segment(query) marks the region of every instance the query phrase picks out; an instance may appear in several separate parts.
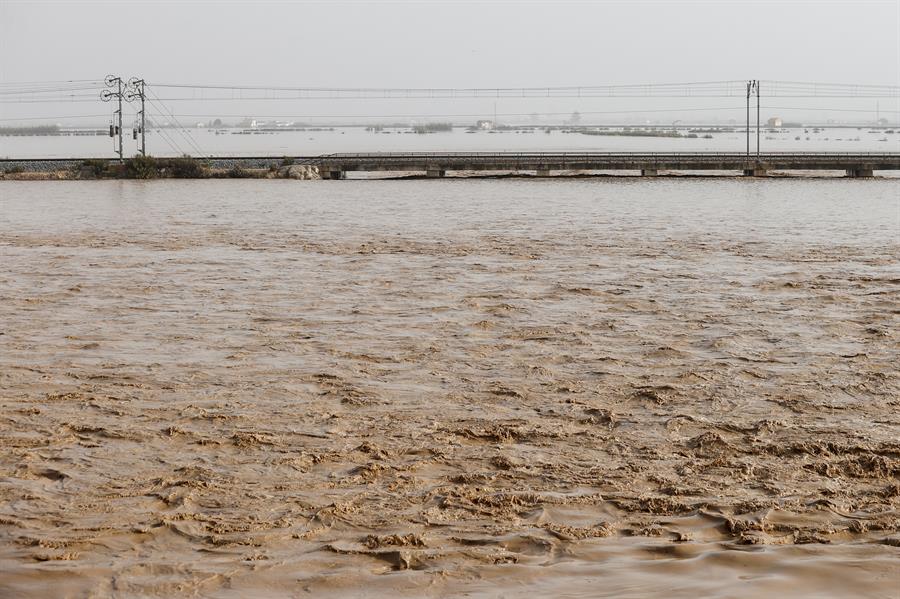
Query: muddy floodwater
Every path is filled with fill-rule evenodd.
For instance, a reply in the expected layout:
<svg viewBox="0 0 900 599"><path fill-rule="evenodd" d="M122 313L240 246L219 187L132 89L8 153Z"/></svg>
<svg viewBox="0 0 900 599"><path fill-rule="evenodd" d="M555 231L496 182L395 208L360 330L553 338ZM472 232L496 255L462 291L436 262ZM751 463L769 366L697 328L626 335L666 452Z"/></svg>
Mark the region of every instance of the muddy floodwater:
<svg viewBox="0 0 900 599"><path fill-rule="evenodd" d="M646 597L896 597L900 586L900 182L893 180L657 179L596 178L567 180L0 182L0 597Z"/></svg>

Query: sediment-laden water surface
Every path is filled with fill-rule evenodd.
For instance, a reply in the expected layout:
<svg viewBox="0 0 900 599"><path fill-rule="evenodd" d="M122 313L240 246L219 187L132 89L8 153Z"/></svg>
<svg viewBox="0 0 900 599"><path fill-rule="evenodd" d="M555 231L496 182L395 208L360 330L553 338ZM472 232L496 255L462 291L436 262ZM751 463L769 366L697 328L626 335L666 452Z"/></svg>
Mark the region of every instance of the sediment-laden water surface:
<svg viewBox="0 0 900 599"><path fill-rule="evenodd" d="M593 596L897 596L900 558L900 183L891 180L599 179L578 180L17 182L0 183L0 595L13 597Z"/></svg>

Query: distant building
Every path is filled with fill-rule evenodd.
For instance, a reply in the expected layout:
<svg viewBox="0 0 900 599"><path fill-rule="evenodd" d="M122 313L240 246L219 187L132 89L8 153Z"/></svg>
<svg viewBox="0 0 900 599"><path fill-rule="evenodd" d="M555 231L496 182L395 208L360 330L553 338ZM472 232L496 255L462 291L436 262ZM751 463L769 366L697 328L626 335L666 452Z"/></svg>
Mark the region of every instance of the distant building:
<svg viewBox="0 0 900 599"><path fill-rule="evenodd" d="M264 121L258 120L251 117L246 117L238 123L237 126L243 128L250 128L255 129L265 125L267 123Z"/></svg>
<svg viewBox="0 0 900 599"><path fill-rule="evenodd" d="M772 117L767 120L767 126L773 128L782 128L783 124L782 118L778 117Z"/></svg>
<svg viewBox="0 0 900 599"><path fill-rule="evenodd" d="M486 130L490 130L494 129L495 125L493 121L489 120L478 120L475 125L477 129Z"/></svg>

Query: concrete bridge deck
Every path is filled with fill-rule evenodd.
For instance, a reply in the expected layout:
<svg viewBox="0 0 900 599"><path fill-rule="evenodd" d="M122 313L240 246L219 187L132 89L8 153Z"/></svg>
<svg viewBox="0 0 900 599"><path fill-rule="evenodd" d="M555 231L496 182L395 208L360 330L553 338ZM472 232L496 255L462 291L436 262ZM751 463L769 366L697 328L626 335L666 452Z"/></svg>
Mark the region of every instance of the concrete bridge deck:
<svg viewBox="0 0 900 599"><path fill-rule="evenodd" d="M875 170L900 170L900 153L766 153L757 155L742 153L694 153L542 152L400 153L379 152L370 153L322 155L307 162L317 166L324 178L342 178L347 171L423 171L430 176L439 177L450 171L530 171L540 175L549 175L551 171L574 170L635 170L649 176L656 175L663 171L739 171L746 175L762 176L773 170L831 170L844 171L850 176L871 176Z"/></svg>

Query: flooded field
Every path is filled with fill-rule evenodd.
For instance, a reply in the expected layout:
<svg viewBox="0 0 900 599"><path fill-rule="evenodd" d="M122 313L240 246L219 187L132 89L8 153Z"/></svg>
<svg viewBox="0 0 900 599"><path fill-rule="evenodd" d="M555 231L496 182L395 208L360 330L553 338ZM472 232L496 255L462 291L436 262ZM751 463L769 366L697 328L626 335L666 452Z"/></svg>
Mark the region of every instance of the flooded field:
<svg viewBox="0 0 900 599"><path fill-rule="evenodd" d="M587 135L574 130L542 128L480 131L469 131L464 127L456 127L451 131L417 135L411 127L387 127L382 130L368 131L363 127L315 127L304 130L284 131L249 129L148 129L148 153L158 157L190 154L196 156L307 156L346 152L461 152L484 151L552 152L557 151L586 152L744 152L746 147L746 130L740 127L683 127L666 131L657 126L654 130L662 136ZM880 153L900 151L900 130L864 127L807 127L764 129L760 138L761 152L821 152ZM114 141L100 130L101 135L0 136L0 158L108 158L115 155ZM125 157L138 153L138 141L125 139ZM624 132L621 126L602 130L606 133ZM752 152L756 151L755 129L751 129Z"/></svg>
<svg viewBox="0 0 900 599"><path fill-rule="evenodd" d="M288 181L0 182L0 596L18 597L595 596L744 597L896 597L900 574L900 189L898 180L598 179L292 182Z"/></svg>

